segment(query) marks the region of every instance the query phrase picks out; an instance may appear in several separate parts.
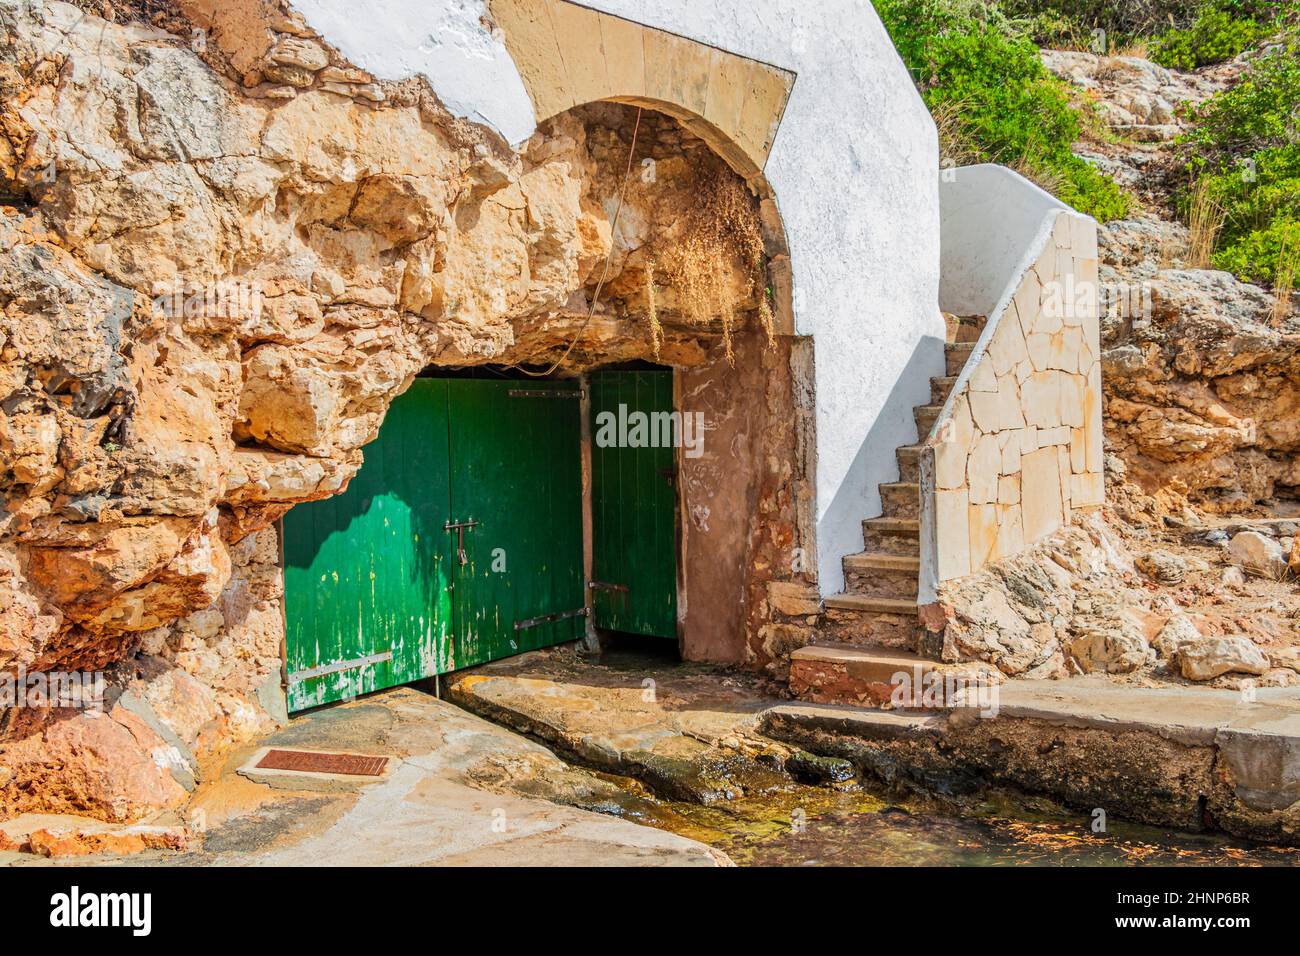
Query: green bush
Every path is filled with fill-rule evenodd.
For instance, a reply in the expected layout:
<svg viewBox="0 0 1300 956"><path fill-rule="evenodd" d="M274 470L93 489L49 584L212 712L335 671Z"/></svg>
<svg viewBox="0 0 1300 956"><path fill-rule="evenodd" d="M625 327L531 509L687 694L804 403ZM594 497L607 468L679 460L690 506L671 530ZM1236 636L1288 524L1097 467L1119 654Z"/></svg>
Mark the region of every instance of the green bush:
<svg viewBox="0 0 1300 956"><path fill-rule="evenodd" d="M1293 37L1253 62L1239 84L1215 96L1195 112L1195 125L1183 144L1189 182L1205 176L1210 195L1223 210L1224 219L1214 264L1246 280L1269 283L1277 277L1279 257L1285 249L1293 256L1300 246L1300 137L1296 136L1300 117L1300 41Z"/></svg>
<svg viewBox="0 0 1300 956"><path fill-rule="evenodd" d="M1129 198L1111 181L1070 151L1082 128L1064 85L1044 69L1034 42L1014 34L997 4L938 0L877 0L877 9L932 112L957 116L946 132L945 150L973 160L998 162L1016 168L1080 210L1104 221L1127 214Z"/></svg>
<svg viewBox="0 0 1300 956"><path fill-rule="evenodd" d="M1270 284L1277 280L1284 253L1293 260L1300 247L1300 218L1278 218L1259 229L1252 230L1231 244L1220 249L1213 255L1216 267L1232 273L1245 281Z"/></svg>
<svg viewBox="0 0 1300 956"><path fill-rule="evenodd" d="M1202 7L1188 27L1171 29L1153 39L1150 54L1152 60L1166 67L1187 70L1232 59L1268 35L1276 27L1273 22L1263 22L1237 13L1241 8L1239 4L1220 2Z"/></svg>
<svg viewBox="0 0 1300 956"><path fill-rule="evenodd" d="M1107 43L1107 52L1133 40L1150 36L1174 23L1189 23L1202 0L1003 0L1002 6L1007 16L1023 26L1024 30L1039 44L1053 47L1092 48L1094 30L1104 30Z"/></svg>

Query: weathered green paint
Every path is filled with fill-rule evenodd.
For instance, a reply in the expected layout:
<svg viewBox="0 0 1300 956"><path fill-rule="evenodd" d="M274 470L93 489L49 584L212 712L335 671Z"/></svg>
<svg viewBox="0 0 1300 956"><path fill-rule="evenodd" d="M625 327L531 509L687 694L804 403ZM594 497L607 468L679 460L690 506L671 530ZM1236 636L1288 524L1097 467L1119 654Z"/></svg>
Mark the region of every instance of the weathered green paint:
<svg viewBox="0 0 1300 956"><path fill-rule="evenodd" d="M659 447L626 447L601 441L601 412L612 413L617 421L622 405L627 412L670 413L673 409L672 372L668 370L622 371L597 371L590 376L592 452L593 581L626 587L626 591L595 588L592 593L592 612L595 625L611 630L672 638L677 638L676 523L675 450L661 441Z"/></svg>
<svg viewBox="0 0 1300 956"><path fill-rule="evenodd" d="M365 463L343 495L295 507L284 519L287 659L290 674L391 652L391 659L290 683L289 708L296 711L582 636L582 616L517 630L515 622L583 608L579 401L576 382L418 378L391 406L377 439L365 448ZM449 521L479 521L463 535L466 563L459 562L456 533L444 528Z"/></svg>
<svg viewBox="0 0 1300 956"><path fill-rule="evenodd" d="M364 464L344 494L294 507L284 518L286 641L289 674L390 652L392 659L289 683L289 710L298 710L422 678L448 669L446 651L452 620L448 539L443 526L448 517L447 382L420 378L391 405L379 436L365 448Z"/></svg>
<svg viewBox="0 0 1300 956"><path fill-rule="evenodd" d="M453 658L457 668L581 637L585 621L582 615L520 629L515 624L547 615L583 609L580 419L579 389L575 381L451 380L452 512L456 520L481 522L464 536L467 563L458 567Z"/></svg>

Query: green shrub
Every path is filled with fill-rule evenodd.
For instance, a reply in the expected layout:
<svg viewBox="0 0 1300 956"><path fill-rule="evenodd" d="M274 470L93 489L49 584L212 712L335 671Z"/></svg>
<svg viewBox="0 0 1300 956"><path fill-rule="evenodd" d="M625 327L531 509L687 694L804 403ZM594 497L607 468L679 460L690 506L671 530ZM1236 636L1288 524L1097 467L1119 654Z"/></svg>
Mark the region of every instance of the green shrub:
<svg viewBox="0 0 1300 956"><path fill-rule="evenodd" d="M1148 37L1174 23L1189 23L1202 0L1003 0L1002 6L1006 14L1015 21L1039 44L1060 48L1092 48L1094 44L1093 30L1101 30L1105 32L1106 49L1095 52L1108 52L1136 39Z"/></svg>
<svg viewBox="0 0 1300 956"><path fill-rule="evenodd" d="M945 152L971 160L997 162L1016 168L1080 210L1103 220L1124 216L1130 203L1119 187L1070 151L1082 128L1065 86L1044 69L1034 42L1013 33L997 4L938 0L877 0L877 9L932 113L958 116L958 122L939 125L948 135Z"/></svg>
<svg viewBox="0 0 1300 956"><path fill-rule="evenodd" d="M1202 7L1188 27L1171 29L1153 39L1151 47L1151 59L1166 67L1187 70L1232 59L1271 33L1275 25L1271 22L1261 22L1251 17L1239 15L1241 5L1222 1Z"/></svg>
<svg viewBox="0 0 1300 956"><path fill-rule="evenodd" d="M1171 22L1183 22L1190 19L1203 0L1003 0L1003 6L1009 16L1016 16L1049 13L1072 20L1090 29L1101 28L1109 33L1136 36L1149 35Z"/></svg>
<svg viewBox="0 0 1300 956"><path fill-rule="evenodd" d="M1284 252L1292 256L1300 246L1300 219L1290 218L1278 218L1267 224L1264 228L1252 230L1230 244L1219 249L1214 256L1214 262L1217 268L1233 273L1244 281L1266 284L1272 284L1277 280Z"/></svg>
<svg viewBox="0 0 1300 956"><path fill-rule="evenodd" d="M1300 137L1296 136L1300 118L1300 42L1293 37L1277 49L1255 60L1239 84L1213 97L1194 114L1195 124L1183 145L1189 182L1204 176L1212 196L1224 212L1224 221L1214 259L1216 265L1246 280L1269 283L1276 279L1280 253L1300 249L1295 231L1300 227Z"/></svg>
<svg viewBox="0 0 1300 956"><path fill-rule="evenodd" d="M1207 101L1194 115L1194 128L1186 140L1203 161L1214 163L1235 162L1261 150L1295 143L1297 139L1297 124L1300 120L1300 38L1291 35L1277 48L1255 60L1237 84Z"/></svg>

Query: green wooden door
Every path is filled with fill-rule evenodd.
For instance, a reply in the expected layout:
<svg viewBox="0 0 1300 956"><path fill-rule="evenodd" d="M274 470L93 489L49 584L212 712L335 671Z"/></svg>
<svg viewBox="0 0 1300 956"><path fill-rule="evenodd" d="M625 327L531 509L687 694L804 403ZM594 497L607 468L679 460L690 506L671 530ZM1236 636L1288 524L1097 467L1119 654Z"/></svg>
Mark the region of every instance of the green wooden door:
<svg viewBox="0 0 1300 956"><path fill-rule="evenodd" d="M364 464L344 494L294 507L284 518L286 643L291 712L328 703L582 636L583 622L580 426L577 383L418 378L390 407L378 437L364 449Z"/></svg>
<svg viewBox="0 0 1300 956"><path fill-rule="evenodd" d="M595 625L614 631L677 638L676 579L677 534L676 529L675 450L666 440L658 417L673 412L672 374L670 370L622 371L597 371L590 376L592 428L592 614Z"/></svg>
<svg viewBox="0 0 1300 956"><path fill-rule="evenodd" d="M451 380L452 513L456 521L477 523L464 532L465 563L459 563L455 589L456 615L452 657L457 668L581 637L584 627L579 390L575 381Z"/></svg>
<svg viewBox="0 0 1300 956"><path fill-rule="evenodd" d="M293 711L416 680L448 669L446 650L452 620L448 539L444 526L448 518L447 382L419 378L391 405L379 436L365 448L365 462L344 494L294 507L283 519L288 707Z"/></svg>

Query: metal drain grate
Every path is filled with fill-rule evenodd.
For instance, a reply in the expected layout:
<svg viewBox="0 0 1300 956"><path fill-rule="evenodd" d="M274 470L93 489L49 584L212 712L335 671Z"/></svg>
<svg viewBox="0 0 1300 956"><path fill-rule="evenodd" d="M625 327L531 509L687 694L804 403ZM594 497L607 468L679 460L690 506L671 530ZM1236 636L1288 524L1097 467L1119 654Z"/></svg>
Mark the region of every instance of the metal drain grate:
<svg viewBox="0 0 1300 956"><path fill-rule="evenodd" d="M272 749L255 765L259 769L267 769L363 776L380 776L390 758L361 755Z"/></svg>

